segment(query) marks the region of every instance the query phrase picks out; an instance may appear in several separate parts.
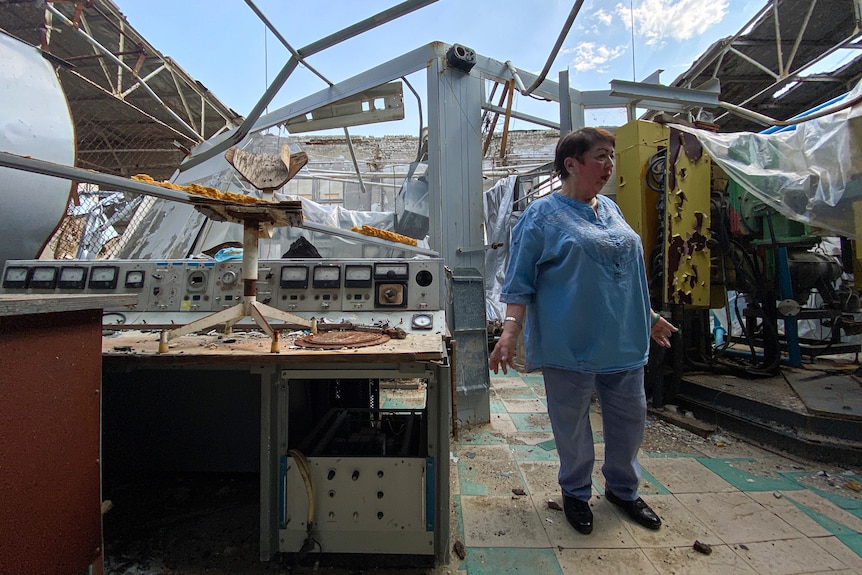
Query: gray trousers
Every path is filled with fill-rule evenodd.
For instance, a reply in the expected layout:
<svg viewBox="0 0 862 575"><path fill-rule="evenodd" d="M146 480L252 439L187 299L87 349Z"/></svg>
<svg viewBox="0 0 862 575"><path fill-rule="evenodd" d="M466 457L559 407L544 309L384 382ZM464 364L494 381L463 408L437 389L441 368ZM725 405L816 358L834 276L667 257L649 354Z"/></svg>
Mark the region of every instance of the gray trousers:
<svg viewBox="0 0 862 575"><path fill-rule="evenodd" d="M589 411L593 390L597 391L602 413L605 459L602 468L606 488L625 501L637 499L641 469L636 456L643 438L646 416L646 401L644 387L644 368L640 367L629 371L594 374L551 368L543 368L549 415L560 460L559 482L564 495L587 501L592 495L592 474L595 457L593 436L589 416Z"/></svg>

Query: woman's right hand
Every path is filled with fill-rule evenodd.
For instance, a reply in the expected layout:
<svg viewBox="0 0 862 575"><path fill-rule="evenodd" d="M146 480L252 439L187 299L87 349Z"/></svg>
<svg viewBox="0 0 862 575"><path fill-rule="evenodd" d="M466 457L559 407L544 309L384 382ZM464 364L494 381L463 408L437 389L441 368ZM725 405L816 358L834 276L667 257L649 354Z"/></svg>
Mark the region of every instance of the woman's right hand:
<svg viewBox="0 0 862 575"><path fill-rule="evenodd" d="M489 357L489 367L496 375L501 367L504 374L507 374L509 367L516 369L514 361L516 352L517 336L508 330L504 330Z"/></svg>

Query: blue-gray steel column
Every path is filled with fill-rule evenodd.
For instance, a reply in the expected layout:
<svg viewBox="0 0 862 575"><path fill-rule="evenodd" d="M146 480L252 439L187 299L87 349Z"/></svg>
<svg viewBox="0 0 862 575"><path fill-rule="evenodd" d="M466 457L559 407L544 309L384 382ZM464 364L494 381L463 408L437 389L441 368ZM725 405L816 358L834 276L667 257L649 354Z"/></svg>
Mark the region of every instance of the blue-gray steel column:
<svg viewBox="0 0 862 575"><path fill-rule="evenodd" d="M449 269L472 268L484 275L484 215L482 178L481 125L482 90L480 77L448 66L443 58L435 58L428 68L429 225L432 232L429 245L440 253ZM472 392L466 396L458 394L458 419L463 425L490 421L487 333L484 329L480 340L474 330L460 331L455 328L451 292L453 285L446 283L447 322L460 350L472 349L471 361L458 362L455 367L456 376L461 383L468 382ZM484 320L485 311L483 307L474 311Z"/></svg>
<svg viewBox="0 0 862 575"><path fill-rule="evenodd" d="M562 136L572 130L577 130L585 126L585 118L583 101L580 92L571 88L570 83L568 70L560 71L558 78L560 110L560 132Z"/></svg>

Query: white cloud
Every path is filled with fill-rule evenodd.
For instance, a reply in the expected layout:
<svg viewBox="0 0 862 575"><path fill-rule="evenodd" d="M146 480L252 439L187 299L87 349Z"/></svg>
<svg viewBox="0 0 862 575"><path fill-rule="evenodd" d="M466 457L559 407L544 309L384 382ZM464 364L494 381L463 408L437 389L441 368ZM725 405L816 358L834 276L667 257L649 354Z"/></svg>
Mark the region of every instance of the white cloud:
<svg viewBox="0 0 862 575"><path fill-rule="evenodd" d="M612 23L613 15L612 13L608 12L603 9L599 9L594 13L594 17L602 23L602 24L609 25Z"/></svg>
<svg viewBox="0 0 862 575"><path fill-rule="evenodd" d="M642 0L638 6L634 7L620 3L614 9L627 28L631 29L634 20L636 34L643 36L648 45L660 44L667 38L678 40L687 40L704 33L712 26L722 21L727 12L728 0Z"/></svg>
<svg viewBox="0 0 862 575"><path fill-rule="evenodd" d="M576 48L564 50L564 54L573 54L572 66L579 72L591 71L595 71L603 73L607 72L607 64L625 53L626 47L622 46L610 47L605 45L592 42L583 42L578 44Z"/></svg>

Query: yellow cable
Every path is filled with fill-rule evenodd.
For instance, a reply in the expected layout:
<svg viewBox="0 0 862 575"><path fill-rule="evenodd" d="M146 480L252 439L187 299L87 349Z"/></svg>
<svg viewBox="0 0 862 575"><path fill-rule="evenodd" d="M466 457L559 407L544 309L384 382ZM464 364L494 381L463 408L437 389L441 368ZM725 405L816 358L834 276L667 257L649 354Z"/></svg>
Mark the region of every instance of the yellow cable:
<svg viewBox="0 0 862 575"><path fill-rule="evenodd" d="M314 495L310 467L307 459L302 453L294 449L288 451L288 455L292 457L296 463L299 471L304 483L308 499L307 524L309 528L313 525L314 517Z"/></svg>

